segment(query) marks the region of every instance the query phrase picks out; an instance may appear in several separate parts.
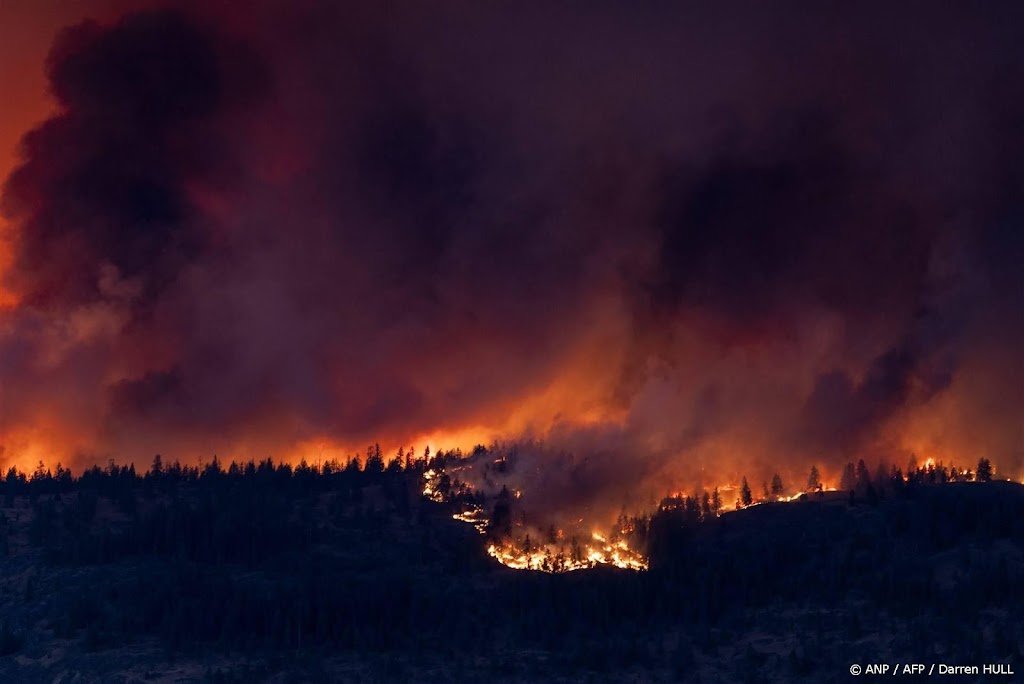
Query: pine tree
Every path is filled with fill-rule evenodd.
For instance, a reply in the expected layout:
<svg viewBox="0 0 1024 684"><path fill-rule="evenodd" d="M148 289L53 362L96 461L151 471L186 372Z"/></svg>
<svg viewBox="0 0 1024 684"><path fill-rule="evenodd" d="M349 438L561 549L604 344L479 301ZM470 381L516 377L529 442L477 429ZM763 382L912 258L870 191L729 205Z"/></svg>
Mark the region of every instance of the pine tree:
<svg viewBox="0 0 1024 684"><path fill-rule="evenodd" d="M384 466L385 466L379 443L367 448L367 457L365 469L365 472L374 473L380 473L384 471Z"/></svg>
<svg viewBox="0 0 1024 684"><path fill-rule="evenodd" d="M752 505L752 494L746 477L742 477L741 492L741 503L744 507Z"/></svg>
<svg viewBox="0 0 1024 684"><path fill-rule="evenodd" d="M852 491L856 486L856 473L853 463L848 463L845 468L841 477L839 489L846 491Z"/></svg>
<svg viewBox="0 0 1024 684"><path fill-rule="evenodd" d="M807 490L808 492L819 491L822 489L822 484L819 472L816 466L812 465L808 479Z"/></svg>
<svg viewBox="0 0 1024 684"><path fill-rule="evenodd" d="M784 490L784 486L782 481L780 475L776 473L773 475L771 483L771 492L774 497L779 497L783 494Z"/></svg>
<svg viewBox="0 0 1024 684"><path fill-rule="evenodd" d="M855 470L856 478L856 486L859 492L862 493L870 486L870 474L865 462L863 459L859 459Z"/></svg>
<svg viewBox="0 0 1024 684"><path fill-rule="evenodd" d="M981 458L978 463L976 474L976 480L980 482L986 482L991 481L993 472L990 460L986 458Z"/></svg>

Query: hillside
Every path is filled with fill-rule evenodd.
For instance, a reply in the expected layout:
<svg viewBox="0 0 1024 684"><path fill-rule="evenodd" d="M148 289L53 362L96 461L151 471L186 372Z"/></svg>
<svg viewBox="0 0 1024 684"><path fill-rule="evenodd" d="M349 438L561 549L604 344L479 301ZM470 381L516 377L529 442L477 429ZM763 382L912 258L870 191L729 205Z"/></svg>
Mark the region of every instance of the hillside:
<svg viewBox="0 0 1024 684"><path fill-rule="evenodd" d="M1002 482L920 486L869 504L800 502L760 505L691 525L675 511L661 511L651 520L650 572L603 568L560 575L509 570L488 558L473 527L453 521L446 506L420 497L421 472L417 467L323 473L264 465L141 477L115 466L80 477L0 484L3 519L0 546L0 680L29 682L316 681L703 681L846 681L851 662L1020 662L1024 637L1018 616L1024 603L1024 486Z"/></svg>

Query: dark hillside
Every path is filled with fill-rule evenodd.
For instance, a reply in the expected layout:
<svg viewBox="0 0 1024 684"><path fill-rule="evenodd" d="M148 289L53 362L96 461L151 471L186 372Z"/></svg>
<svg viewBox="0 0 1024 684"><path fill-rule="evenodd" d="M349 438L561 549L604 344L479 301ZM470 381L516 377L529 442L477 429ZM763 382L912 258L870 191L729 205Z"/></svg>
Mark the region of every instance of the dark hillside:
<svg viewBox="0 0 1024 684"><path fill-rule="evenodd" d="M422 466L370 464L365 468L292 468L265 463L202 470L171 468L143 476L116 466L74 477L9 478L0 485L0 644L2 681L475 681L605 681L607 676L638 681L845 681L850 663L872 661L1019 662L1024 636L1019 619L1024 599L1024 487L1006 482L919 485L868 504L801 502L758 505L703 522L690 522L681 510L661 510L651 521L649 573L602 568L557 575L509 570L489 559L473 527L453 521L448 507L420 496Z"/></svg>

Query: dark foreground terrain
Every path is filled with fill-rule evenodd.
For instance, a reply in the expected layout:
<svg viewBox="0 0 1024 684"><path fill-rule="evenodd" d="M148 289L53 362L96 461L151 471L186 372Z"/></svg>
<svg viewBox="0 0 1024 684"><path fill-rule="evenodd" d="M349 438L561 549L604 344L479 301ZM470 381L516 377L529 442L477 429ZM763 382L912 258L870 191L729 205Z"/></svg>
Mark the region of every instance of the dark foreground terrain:
<svg viewBox="0 0 1024 684"><path fill-rule="evenodd" d="M287 468L265 463L223 469L215 463L200 470L158 466L143 477L128 468L93 469L74 479L66 471L0 481L0 682L293 682L348 681L392 682L689 681L719 682L848 681L851 663L1005 663L1024 674L1024 487L1009 482L922 484L868 500L763 504L701 522L682 509L661 510L649 524L650 572L637 573L604 568L558 575L513 571L490 560L474 528L452 520L447 507L421 497L422 465L372 462L364 468ZM944 681L989 681L979 676Z"/></svg>

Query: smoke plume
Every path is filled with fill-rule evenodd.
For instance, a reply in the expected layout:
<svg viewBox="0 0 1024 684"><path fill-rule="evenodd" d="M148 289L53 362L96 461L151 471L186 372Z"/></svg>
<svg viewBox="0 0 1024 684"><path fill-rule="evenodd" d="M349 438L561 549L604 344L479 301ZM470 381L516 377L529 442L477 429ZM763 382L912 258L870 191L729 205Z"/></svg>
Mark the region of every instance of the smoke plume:
<svg viewBox="0 0 1024 684"><path fill-rule="evenodd" d="M476 440L521 440L539 507L552 486L576 508L614 507L678 489L781 473L796 484L814 462L829 476L850 458L904 463L911 452L969 466L983 455L1018 477L1024 467L1024 132L1024 54L1016 30L1022 9L1010 3L928 8L815 4L803 8L626 6L613 3L517 8L456 3L440 8L271 2L236 5L180 3L68 28L56 37L45 68L56 110L22 138L21 163L4 183L5 242L12 257L2 279L17 303L0 310L0 457L8 464L163 458L339 458L368 444L471 447Z"/></svg>

